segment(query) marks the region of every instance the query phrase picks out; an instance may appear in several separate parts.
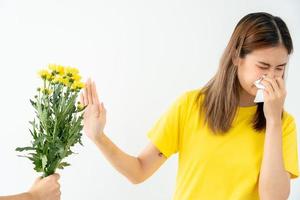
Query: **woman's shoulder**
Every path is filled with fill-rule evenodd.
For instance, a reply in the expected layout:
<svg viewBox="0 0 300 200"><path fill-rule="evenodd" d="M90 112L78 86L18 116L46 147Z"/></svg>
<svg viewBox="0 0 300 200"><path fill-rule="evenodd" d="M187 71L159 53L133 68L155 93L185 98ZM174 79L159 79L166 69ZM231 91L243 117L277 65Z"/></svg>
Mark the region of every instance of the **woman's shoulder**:
<svg viewBox="0 0 300 200"><path fill-rule="evenodd" d="M186 108L187 109L198 108L199 105L202 104L203 99L202 88L198 88L194 89L190 89L183 92L182 93L177 99L177 101L181 106Z"/></svg>
<svg viewBox="0 0 300 200"><path fill-rule="evenodd" d="M192 101L199 98L200 96L200 98L203 97L203 92L202 94L203 89L201 88L197 88L195 89L185 90L187 91L183 92L182 97L186 98L188 101Z"/></svg>

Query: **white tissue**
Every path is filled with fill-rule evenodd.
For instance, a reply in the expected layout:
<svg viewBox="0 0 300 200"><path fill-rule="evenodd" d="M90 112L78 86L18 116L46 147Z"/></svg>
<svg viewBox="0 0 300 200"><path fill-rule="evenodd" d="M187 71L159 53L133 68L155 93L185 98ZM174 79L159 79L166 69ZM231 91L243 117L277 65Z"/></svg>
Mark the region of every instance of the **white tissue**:
<svg viewBox="0 0 300 200"><path fill-rule="evenodd" d="M263 92L265 88L265 86L261 84L261 82L265 76L263 76L263 77L259 79L254 82L254 85L258 88L256 96L254 100L255 104L256 103L264 102L264 96Z"/></svg>

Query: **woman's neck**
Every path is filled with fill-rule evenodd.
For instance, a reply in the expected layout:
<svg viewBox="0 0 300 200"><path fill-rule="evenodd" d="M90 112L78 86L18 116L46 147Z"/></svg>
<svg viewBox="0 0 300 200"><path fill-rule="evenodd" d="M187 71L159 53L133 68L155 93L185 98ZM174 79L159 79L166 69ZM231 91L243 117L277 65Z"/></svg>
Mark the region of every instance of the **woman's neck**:
<svg viewBox="0 0 300 200"><path fill-rule="evenodd" d="M250 94L243 89L241 89L240 92L240 97L239 106L242 107L247 107L257 105L254 102L255 96L250 95Z"/></svg>

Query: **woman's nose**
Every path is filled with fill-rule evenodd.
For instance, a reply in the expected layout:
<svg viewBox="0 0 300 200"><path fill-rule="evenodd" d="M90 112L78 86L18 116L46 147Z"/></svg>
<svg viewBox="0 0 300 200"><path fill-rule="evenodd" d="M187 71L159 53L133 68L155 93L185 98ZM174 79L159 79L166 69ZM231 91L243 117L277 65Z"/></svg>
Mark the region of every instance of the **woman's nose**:
<svg viewBox="0 0 300 200"><path fill-rule="evenodd" d="M268 73L265 75L270 78L274 78L276 74L275 75L275 70L273 69L268 70Z"/></svg>

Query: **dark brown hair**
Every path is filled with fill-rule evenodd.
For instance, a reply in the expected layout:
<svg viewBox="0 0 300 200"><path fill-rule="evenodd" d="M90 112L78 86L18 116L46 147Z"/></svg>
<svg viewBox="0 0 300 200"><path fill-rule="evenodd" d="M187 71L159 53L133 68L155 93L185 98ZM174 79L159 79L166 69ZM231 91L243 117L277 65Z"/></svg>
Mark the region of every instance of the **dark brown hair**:
<svg viewBox="0 0 300 200"><path fill-rule="evenodd" d="M248 54L257 49L282 45L287 49L288 54L291 54L293 50L292 40L288 29L284 21L280 18L263 12L262 12L248 14L239 21L221 58L218 71L214 76L200 91L197 97L197 102L200 102L200 98L203 94L203 100L200 106L200 115L203 111L205 117L205 121L214 133L225 133L230 129L236 113L240 98L239 92L241 87L237 75L237 66L234 65L234 59L238 57L243 58ZM263 103L258 103L256 112L252 122L253 128L257 131L265 130L266 125L266 121L263 110Z"/></svg>

